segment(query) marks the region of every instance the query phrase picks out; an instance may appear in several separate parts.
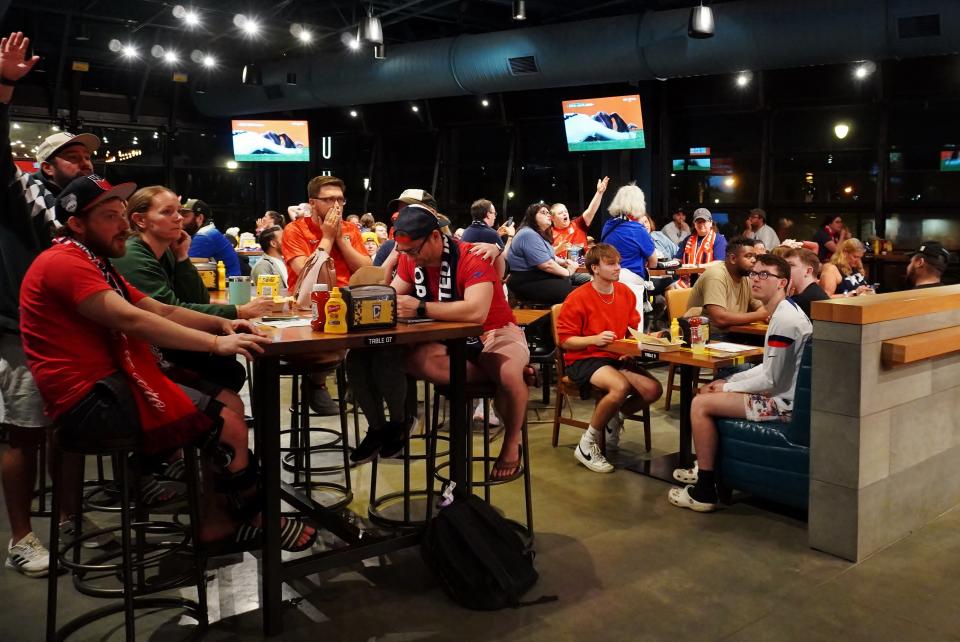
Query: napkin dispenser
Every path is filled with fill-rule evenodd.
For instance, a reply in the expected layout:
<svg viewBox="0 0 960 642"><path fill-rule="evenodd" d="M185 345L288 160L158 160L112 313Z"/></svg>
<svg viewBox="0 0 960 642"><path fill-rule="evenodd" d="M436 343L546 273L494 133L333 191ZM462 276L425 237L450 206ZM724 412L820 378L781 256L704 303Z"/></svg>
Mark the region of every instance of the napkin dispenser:
<svg viewBox="0 0 960 642"><path fill-rule="evenodd" d="M340 288L347 310L348 330L357 330L393 328L397 326L397 296L393 287L382 285L364 285Z"/></svg>

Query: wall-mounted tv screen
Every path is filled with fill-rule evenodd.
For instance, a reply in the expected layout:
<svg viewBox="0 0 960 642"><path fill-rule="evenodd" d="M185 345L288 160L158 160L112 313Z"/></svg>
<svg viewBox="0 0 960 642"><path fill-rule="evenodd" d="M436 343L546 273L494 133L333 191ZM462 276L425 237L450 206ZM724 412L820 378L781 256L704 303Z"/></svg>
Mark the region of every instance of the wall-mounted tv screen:
<svg viewBox="0 0 960 642"><path fill-rule="evenodd" d="M685 159L672 159L672 170L676 172L677 171L685 171Z"/></svg>
<svg viewBox="0 0 960 642"><path fill-rule="evenodd" d="M711 158L692 158L687 160L687 171L711 171Z"/></svg>
<svg viewBox="0 0 960 642"><path fill-rule="evenodd" d="M571 152L619 149L641 149L645 147L645 140L639 95L621 96L563 101L564 121L568 148Z"/></svg>
<svg viewBox="0 0 960 642"><path fill-rule="evenodd" d="M689 150L689 156L710 156L711 152L711 147L690 147Z"/></svg>
<svg viewBox="0 0 960 642"><path fill-rule="evenodd" d="M310 158L308 122L302 120L294 121L268 120L244 120L232 120L232 133L234 157L238 161L308 162Z"/></svg>
<svg viewBox="0 0 960 642"><path fill-rule="evenodd" d="M953 150L942 150L940 154L940 171L951 172L960 171L960 150L955 149Z"/></svg>

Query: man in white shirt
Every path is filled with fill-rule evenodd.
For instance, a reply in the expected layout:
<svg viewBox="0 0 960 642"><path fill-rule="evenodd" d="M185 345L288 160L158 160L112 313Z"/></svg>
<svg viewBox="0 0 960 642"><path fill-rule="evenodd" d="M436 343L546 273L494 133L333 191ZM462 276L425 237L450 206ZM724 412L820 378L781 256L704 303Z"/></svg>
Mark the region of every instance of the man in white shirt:
<svg viewBox="0 0 960 642"><path fill-rule="evenodd" d="M770 252L780 245L780 240L773 228L766 224L767 216L764 210L759 208L755 208L750 211L746 223L745 237L762 242L767 252Z"/></svg>
<svg viewBox="0 0 960 642"><path fill-rule="evenodd" d="M259 275L279 275L281 279L281 286L287 289L288 279L288 271L282 255L282 241L283 231L280 226L271 226L262 231L259 238L260 244L264 254L254 267L251 273L251 280L255 284Z"/></svg>
<svg viewBox="0 0 960 642"><path fill-rule="evenodd" d="M812 323L787 294L790 282L790 267L783 258L769 254L759 256L750 275L753 296L760 300L767 310L773 310L764 343L764 356L761 364L735 374L727 379L718 379L703 387L693 401L691 412L693 438L697 456L697 465L691 469L676 469L673 475L678 481L690 484L683 488L673 488L668 492L670 504L700 512L711 512L718 507L715 466L719 438L715 423L715 417L745 418L751 421L787 422L791 420L796 382L804 347L812 334Z"/></svg>

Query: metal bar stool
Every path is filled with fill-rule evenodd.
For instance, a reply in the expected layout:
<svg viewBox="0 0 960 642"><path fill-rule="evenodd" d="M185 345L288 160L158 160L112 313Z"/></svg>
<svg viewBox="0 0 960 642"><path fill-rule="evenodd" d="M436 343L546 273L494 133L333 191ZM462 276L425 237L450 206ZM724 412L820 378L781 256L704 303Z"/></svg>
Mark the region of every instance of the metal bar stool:
<svg viewBox="0 0 960 642"><path fill-rule="evenodd" d="M132 438L128 443L95 449L88 444L62 440L51 454L55 471L60 471L61 452L114 455L119 464L114 471L120 494L120 526L94 530L78 536L71 542L61 545L58 520L51 518L46 637L47 642L65 639L85 626L117 613L124 613L125 639L129 642L136 640L134 609L182 609L199 623L194 633L202 633L208 625L206 593L205 558L197 548L200 519L198 467L194 448L184 448L191 522L189 529L177 523L152 521L134 515L139 497L131 497L130 475L127 465L130 456L137 453L137 445ZM95 598L122 598L121 602L104 606L80 615L57 629L58 578L60 565L72 571L74 585L78 591ZM103 552L84 562L80 559L83 542L109 532L119 532L122 550ZM146 574L179 553L183 559L183 570L165 578ZM188 584L195 584L198 594L196 601L174 596L148 597L153 594ZM64 481L58 475L53 484L51 513L59 516ZM97 580L120 581L120 587L98 585ZM75 515L74 532L80 533L81 516ZM77 493L82 494L82 487L77 487Z"/></svg>
<svg viewBox="0 0 960 642"><path fill-rule="evenodd" d="M471 481L474 487L483 487L483 496L486 503L491 504L491 492L493 487L511 483L522 477L524 486L525 524L521 524L515 520L507 519L532 541L534 537L532 497L528 440L528 424L525 415L521 430L521 445L522 453L519 476L509 480L490 480L490 473L497 458L490 453L489 403L495 397L496 389L492 382L467 383L464 393L469 408L475 400L481 400L483 404L483 455L473 456L473 439L469 440L471 461L482 463L483 477L481 481ZM432 429L435 433L439 427L440 397L448 397L449 388L443 386L435 386L435 393L433 403L433 416ZM434 478L444 483L448 482L449 478L441 476L441 471L449 467L449 461L435 466ZM433 484L428 484L428 510L432 509Z"/></svg>

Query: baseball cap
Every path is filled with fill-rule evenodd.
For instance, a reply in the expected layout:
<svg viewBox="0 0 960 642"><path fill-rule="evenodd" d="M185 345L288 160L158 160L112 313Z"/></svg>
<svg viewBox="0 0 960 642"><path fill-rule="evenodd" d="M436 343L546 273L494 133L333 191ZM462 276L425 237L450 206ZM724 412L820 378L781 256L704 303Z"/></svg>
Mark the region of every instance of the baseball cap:
<svg viewBox="0 0 960 642"><path fill-rule="evenodd" d="M409 205L400 209L394 228L394 236L398 239L403 236L412 241L420 240L428 236L432 231L440 229L442 223L431 210L421 205Z"/></svg>
<svg viewBox="0 0 960 642"><path fill-rule="evenodd" d="M196 214L202 214L208 220L212 217L212 212L209 206L203 201L199 199L187 199L180 209L193 211Z"/></svg>
<svg viewBox="0 0 960 642"><path fill-rule="evenodd" d="M942 271L945 271L950 258L950 254L943 246L940 242L934 241L925 241L914 254L914 256L920 255L926 260Z"/></svg>
<svg viewBox="0 0 960 642"><path fill-rule="evenodd" d="M699 208L694 211L693 218L693 222L700 219L712 222L712 214L708 209L704 208Z"/></svg>
<svg viewBox="0 0 960 642"><path fill-rule="evenodd" d="M70 182L60 193L56 201L56 216L59 222L64 223L72 216L89 210L98 204L111 199L116 198L126 201L135 192L137 187L135 183L129 182L113 186L103 178L94 174L78 178Z"/></svg>
<svg viewBox="0 0 960 642"><path fill-rule="evenodd" d="M36 158L37 162L47 162L64 148L71 145L80 144L84 145L91 154L99 148L100 144L100 140L96 135L85 133L77 135L66 132L59 132L49 136L41 142L37 149L37 153Z"/></svg>

